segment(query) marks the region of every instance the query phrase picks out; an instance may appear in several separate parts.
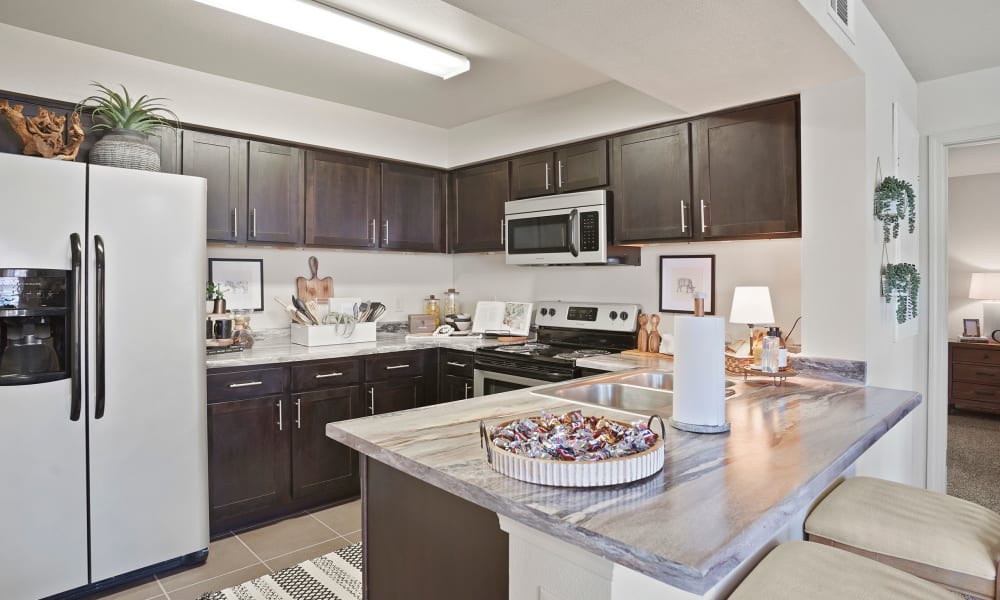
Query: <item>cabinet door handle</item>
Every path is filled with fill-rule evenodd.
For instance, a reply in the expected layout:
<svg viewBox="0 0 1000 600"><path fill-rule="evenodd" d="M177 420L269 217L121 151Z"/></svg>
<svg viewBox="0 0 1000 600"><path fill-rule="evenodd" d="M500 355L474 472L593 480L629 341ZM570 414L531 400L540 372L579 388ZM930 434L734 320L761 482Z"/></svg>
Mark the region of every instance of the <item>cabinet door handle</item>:
<svg viewBox="0 0 1000 600"><path fill-rule="evenodd" d="M253 382L235 383L229 384L228 388L240 388L254 386L262 385L264 383L261 381L251 381Z"/></svg>
<svg viewBox="0 0 1000 600"><path fill-rule="evenodd" d="M375 219L371 219L371 243L373 246L377 244L376 221Z"/></svg>
<svg viewBox="0 0 1000 600"><path fill-rule="evenodd" d="M500 242L502 247L506 246L505 245L505 226L504 219L501 219L499 224L500 226Z"/></svg>
<svg viewBox="0 0 1000 600"><path fill-rule="evenodd" d="M370 399L370 407L369 405L370 414L375 415L375 391L373 386L369 391Z"/></svg>
<svg viewBox="0 0 1000 600"><path fill-rule="evenodd" d="M319 374L315 375L315 379L321 379L333 377L338 377L343 375L343 373L341 372L332 372L334 373Z"/></svg>
<svg viewBox="0 0 1000 600"><path fill-rule="evenodd" d="M550 187L550 165L546 161L545 166L545 190L548 190Z"/></svg>
<svg viewBox="0 0 1000 600"><path fill-rule="evenodd" d="M251 211L251 237L256 239L257 235L257 229L256 210L254 207Z"/></svg>
<svg viewBox="0 0 1000 600"><path fill-rule="evenodd" d="M681 225L681 229L682 233L687 232L687 227L685 215L685 210L686 208L683 199L680 203Z"/></svg>
<svg viewBox="0 0 1000 600"><path fill-rule="evenodd" d="M561 190L564 184L563 175L563 163L560 159L557 163L558 170L557 171L557 180L558 186Z"/></svg>
<svg viewBox="0 0 1000 600"><path fill-rule="evenodd" d="M465 383L464 386L464 398L467 399L469 398L469 394L471 386L467 383Z"/></svg>
<svg viewBox="0 0 1000 600"><path fill-rule="evenodd" d="M385 231L384 242L387 246L389 243L389 221L387 218L384 225Z"/></svg>
<svg viewBox="0 0 1000 600"><path fill-rule="evenodd" d="M296 402L296 424L298 429L301 429L301 399L297 397Z"/></svg>
<svg viewBox="0 0 1000 600"><path fill-rule="evenodd" d="M458 368L463 368L467 367L467 364L448 361L447 364L451 366L460 367Z"/></svg>
<svg viewBox="0 0 1000 600"><path fill-rule="evenodd" d="M233 238L236 239L238 238L238 209L234 208L233 211Z"/></svg>
<svg viewBox="0 0 1000 600"><path fill-rule="evenodd" d="M408 364L399 364L401 365L386 366L385 369L388 370L394 370L398 369L407 368L411 366Z"/></svg>
<svg viewBox="0 0 1000 600"><path fill-rule="evenodd" d="M278 412L278 420L277 424L279 428L279 431L283 431L283 418L282 401L278 400L276 404Z"/></svg>
<svg viewBox="0 0 1000 600"><path fill-rule="evenodd" d="M704 233L707 231L708 226L708 222L706 218L706 202L702 199L700 200L701 216L701 232Z"/></svg>

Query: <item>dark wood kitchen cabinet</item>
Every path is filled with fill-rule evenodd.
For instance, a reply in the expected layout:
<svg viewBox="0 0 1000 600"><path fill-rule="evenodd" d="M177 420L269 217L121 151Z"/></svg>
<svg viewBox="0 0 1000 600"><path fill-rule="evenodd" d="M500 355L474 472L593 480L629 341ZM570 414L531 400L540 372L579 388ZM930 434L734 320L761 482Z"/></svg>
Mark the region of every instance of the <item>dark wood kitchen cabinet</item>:
<svg viewBox="0 0 1000 600"><path fill-rule="evenodd" d="M794 99L715 115L693 121L694 205L704 223L703 239L794 234L800 231L800 217L798 102Z"/></svg>
<svg viewBox="0 0 1000 600"><path fill-rule="evenodd" d="M603 139L569 146L552 151L546 151L512 159L511 164L511 193L513 198L524 198L607 186L609 181L608 152L608 141Z"/></svg>
<svg viewBox="0 0 1000 600"><path fill-rule="evenodd" d="M374 355L365 360L365 402L367 406L367 414L379 414L412 408L428 404L435 403L437 394L435 353L432 349Z"/></svg>
<svg viewBox="0 0 1000 600"><path fill-rule="evenodd" d="M425 385L422 377L397 378L366 384L365 389L368 410L367 414L374 415L414 408L425 404Z"/></svg>
<svg viewBox="0 0 1000 600"><path fill-rule="evenodd" d="M379 217L382 225L379 247L390 249L436 252L442 252L444 248L444 207L446 179L440 170L383 162L381 166L381 192Z"/></svg>
<svg viewBox="0 0 1000 600"><path fill-rule="evenodd" d="M230 137L185 130L182 135L182 147L181 174L206 178L207 182L207 237L209 241L224 242L239 242L247 240L247 229L246 180L248 149L248 141Z"/></svg>
<svg viewBox="0 0 1000 600"><path fill-rule="evenodd" d="M470 352L441 348L439 356L439 402L449 402L473 397L474 375L474 355Z"/></svg>
<svg viewBox="0 0 1000 600"><path fill-rule="evenodd" d="M303 240L304 185L303 162L303 150L286 146L250 141L249 146L248 171L248 205L249 217L247 241L287 244L300 244Z"/></svg>
<svg viewBox="0 0 1000 600"><path fill-rule="evenodd" d="M306 244L310 245L353 248L372 248L377 246L377 233L379 190L379 163L375 160L341 153L308 151L306 155Z"/></svg>
<svg viewBox="0 0 1000 600"><path fill-rule="evenodd" d="M615 167L613 185L614 193L615 243L630 243L676 239L691 239L694 229L694 222L692 218L689 123L682 123L620 136L613 140Z"/></svg>
<svg viewBox="0 0 1000 600"><path fill-rule="evenodd" d="M293 394L292 405L295 414L291 422L291 492L293 498L299 499L311 496L326 498L347 497L358 493L358 457L355 451L327 437L325 431L326 423L365 416L359 385L352 385Z"/></svg>
<svg viewBox="0 0 1000 600"><path fill-rule="evenodd" d="M505 203L510 199L509 161L504 161L452 171L449 188L449 248L451 252L475 252L503 250L505 241L504 236Z"/></svg>

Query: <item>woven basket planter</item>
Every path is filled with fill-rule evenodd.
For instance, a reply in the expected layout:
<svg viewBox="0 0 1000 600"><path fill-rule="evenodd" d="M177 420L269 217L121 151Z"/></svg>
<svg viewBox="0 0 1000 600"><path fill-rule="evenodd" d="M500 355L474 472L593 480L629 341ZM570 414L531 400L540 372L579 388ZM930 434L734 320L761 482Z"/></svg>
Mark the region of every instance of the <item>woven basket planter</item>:
<svg viewBox="0 0 1000 600"><path fill-rule="evenodd" d="M93 145L89 155L89 162L92 164L147 171L160 171L160 158L156 149L148 143L148 136L143 133L130 130L118 129L112 129Z"/></svg>

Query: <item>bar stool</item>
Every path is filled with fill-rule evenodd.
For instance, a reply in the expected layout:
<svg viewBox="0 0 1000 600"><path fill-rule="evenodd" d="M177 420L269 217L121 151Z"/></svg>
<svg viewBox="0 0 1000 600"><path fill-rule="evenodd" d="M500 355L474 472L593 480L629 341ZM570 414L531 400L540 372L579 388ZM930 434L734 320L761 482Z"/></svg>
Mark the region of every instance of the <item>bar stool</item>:
<svg viewBox="0 0 1000 600"><path fill-rule="evenodd" d="M765 557L729 596L729 600L917 600L961 600L958 596L941 587L909 574L851 553L824 545L801 541L782 543Z"/></svg>
<svg viewBox="0 0 1000 600"><path fill-rule="evenodd" d="M892 482L865 477L854 477L844 481L816 506L805 522L805 531L809 540L849 551L905 571L963 594L988 600L1000 600L1000 585L997 574L1000 557L1000 515L977 504L942 494Z"/></svg>

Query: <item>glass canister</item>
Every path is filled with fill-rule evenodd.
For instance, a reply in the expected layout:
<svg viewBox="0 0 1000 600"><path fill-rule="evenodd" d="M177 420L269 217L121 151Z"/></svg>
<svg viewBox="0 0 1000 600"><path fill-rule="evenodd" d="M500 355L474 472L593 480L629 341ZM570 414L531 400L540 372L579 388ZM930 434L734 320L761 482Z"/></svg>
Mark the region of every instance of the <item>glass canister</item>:
<svg viewBox="0 0 1000 600"><path fill-rule="evenodd" d="M434 327L436 328L440 326L440 300L432 294L423 301L425 302L424 309L424 314L434 315Z"/></svg>
<svg viewBox="0 0 1000 600"><path fill-rule="evenodd" d="M777 373L779 369L779 353L780 339L775 333L774 329L768 330L768 335L764 338L761 353L761 372Z"/></svg>
<svg viewBox="0 0 1000 600"><path fill-rule="evenodd" d="M459 293L453 288L449 288L445 293L443 301L442 313L445 315L457 315L460 311L460 307L458 301L458 297Z"/></svg>

